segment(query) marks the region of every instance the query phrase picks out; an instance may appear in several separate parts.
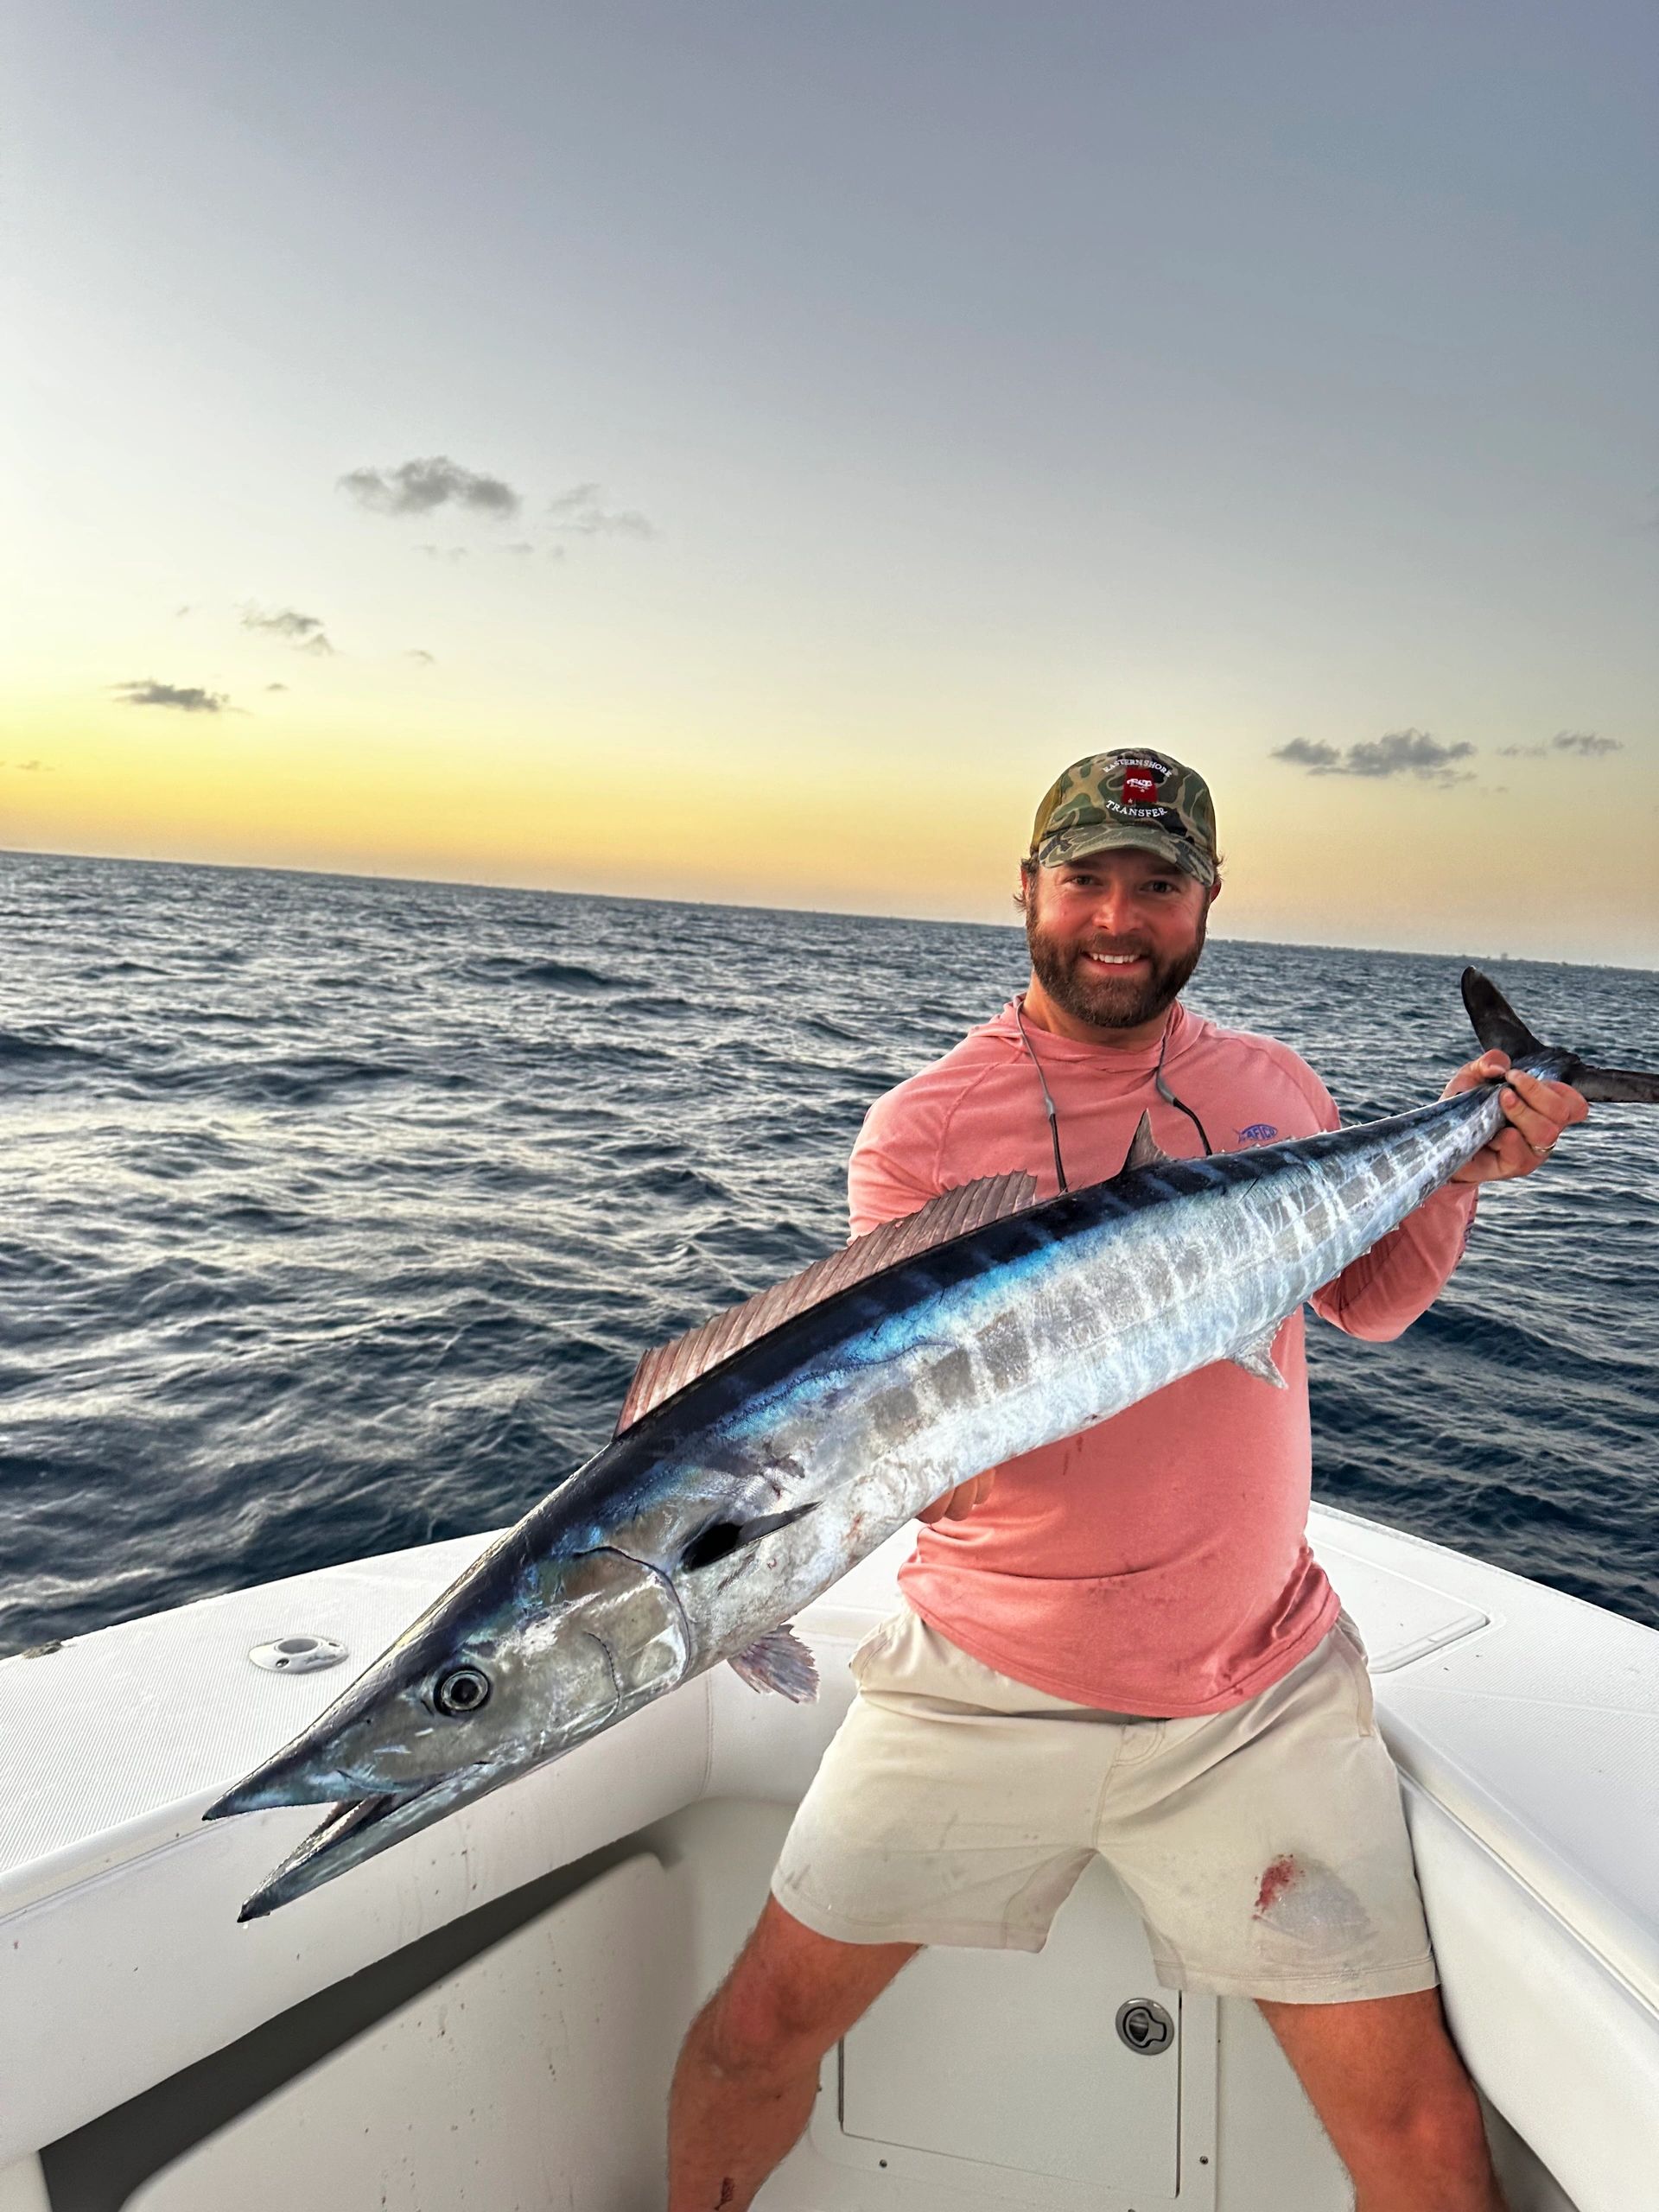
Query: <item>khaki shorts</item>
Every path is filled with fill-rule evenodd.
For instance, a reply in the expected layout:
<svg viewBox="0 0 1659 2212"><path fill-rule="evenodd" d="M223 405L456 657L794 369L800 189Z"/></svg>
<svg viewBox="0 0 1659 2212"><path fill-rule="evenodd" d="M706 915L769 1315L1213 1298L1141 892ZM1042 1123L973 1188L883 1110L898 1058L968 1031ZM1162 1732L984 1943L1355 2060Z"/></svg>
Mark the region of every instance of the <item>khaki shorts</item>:
<svg viewBox="0 0 1659 2212"><path fill-rule="evenodd" d="M1364 1647L1345 1612L1319 1646L1278 1682L1224 1713L1166 1720L1100 1713L1029 1688L972 1658L906 1607L872 1632L851 1659L859 1692L792 1823L772 1885L779 1904L810 1929L838 1941L1041 1949L1058 1908L1092 1857L1104 1856L1141 1910L1160 1982L1172 1988L1313 2004L1396 1995L1434 1986L1437 1979L1392 1760L1375 1726Z"/></svg>

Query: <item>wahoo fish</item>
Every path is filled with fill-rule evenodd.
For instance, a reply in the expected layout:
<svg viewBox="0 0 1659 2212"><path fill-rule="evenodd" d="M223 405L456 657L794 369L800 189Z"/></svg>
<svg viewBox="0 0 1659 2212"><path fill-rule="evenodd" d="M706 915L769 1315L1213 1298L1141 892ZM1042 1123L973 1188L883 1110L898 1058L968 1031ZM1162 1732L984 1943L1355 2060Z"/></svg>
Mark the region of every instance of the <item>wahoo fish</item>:
<svg viewBox="0 0 1659 2212"><path fill-rule="evenodd" d="M1097 1423L1206 1364L1228 1358L1282 1389L1270 1350L1281 1323L1471 1159L1503 1125L1497 1079L1402 1116L1198 1160L1165 1156L1144 1116L1118 1176L1039 1204L1031 1175L1001 1174L952 1190L644 1357L610 1442L485 1551L321 1717L210 1808L207 1819L296 1803L334 1808L242 1908L242 1919L262 1916L613 1725L704 1669L728 1662L749 1685L802 1700L817 1694L816 1669L789 1620L927 1505L972 1475ZM1571 1084L1590 1101L1659 1103L1659 1076L1595 1067L1535 1039L1488 980L1468 969L1462 995L1483 1048L1503 1050L1518 1071Z"/></svg>

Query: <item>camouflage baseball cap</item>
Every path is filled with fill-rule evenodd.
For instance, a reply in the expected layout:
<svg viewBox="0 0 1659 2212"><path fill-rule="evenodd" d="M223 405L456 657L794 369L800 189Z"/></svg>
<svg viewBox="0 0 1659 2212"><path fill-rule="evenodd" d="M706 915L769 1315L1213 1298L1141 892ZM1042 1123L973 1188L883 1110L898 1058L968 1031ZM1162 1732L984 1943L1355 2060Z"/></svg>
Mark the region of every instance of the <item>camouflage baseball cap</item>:
<svg viewBox="0 0 1659 2212"><path fill-rule="evenodd" d="M1207 785L1196 771L1150 747L1128 747L1088 757L1067 767L1043 798L1033 823L1030 858L1041 867L1052 867L1103 849L1137 847L1151 849L1207 886L1217 879L1214 807Z"/></svg>

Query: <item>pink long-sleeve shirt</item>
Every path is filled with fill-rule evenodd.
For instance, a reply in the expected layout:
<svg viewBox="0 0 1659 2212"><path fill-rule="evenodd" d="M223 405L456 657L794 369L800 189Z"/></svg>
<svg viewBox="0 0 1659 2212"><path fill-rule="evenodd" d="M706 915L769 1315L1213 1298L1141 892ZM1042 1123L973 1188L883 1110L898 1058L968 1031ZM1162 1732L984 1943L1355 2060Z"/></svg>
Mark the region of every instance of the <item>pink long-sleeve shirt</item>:
<svg viewBox="0 0 1659 2212"><path fill-rule="evenodd" d="M1184 1718L1227 1709L1273 1684L1309 1653L1333 1624L1340 1601L1306 1545L1312 1454L1302 1316L1283 1324L1274 1352L1288 1388L1278 1391L1228 1361L1205 1367L1093 1428L1003 1464L990 1497L967 1518L924 1526L899 1581L908 1604L960 1648L1020 1681L1084 1705L1130 1713ZM1008 1005L939 1060L878 1099L868 1111L849 1166L853 1233L908 1213L945 1189L981 1176L1026 1169L1046 1198L1058 1189L1040 1089ZM1217 1152L1336 1128L1340 1118L1322 1082L1294 1052L1274 1039L1219 1027L1176 1005L1163 1070L1167 1085L1201 1118ZM1070 1040L1027 1025L1056 1106L1067 1178L1073 1189L1117 1173L1143 1109L1163 1150L1177 1158L1202 1154L1197 1130L1153 1090L1157 1047L1130 1052ZM1396 1337L1433 1301L1460 1256L1475 1209L1474 1185L1446 1185L1312 1300L1315 1311L1351 1335L1379 1340Z"/></svg>

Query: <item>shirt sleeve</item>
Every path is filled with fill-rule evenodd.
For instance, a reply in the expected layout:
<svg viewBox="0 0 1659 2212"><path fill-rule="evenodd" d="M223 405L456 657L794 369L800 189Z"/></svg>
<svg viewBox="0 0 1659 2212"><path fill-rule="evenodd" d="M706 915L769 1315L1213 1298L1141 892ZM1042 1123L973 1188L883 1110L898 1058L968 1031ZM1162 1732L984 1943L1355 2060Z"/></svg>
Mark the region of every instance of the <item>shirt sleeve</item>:
<svg viewBox="0 0 1659 2212"><path fill-rule="evenodd" d="M1436 1299L1454 1270L1466 1246L1476 1211L1478 1185L1445 1184L1436 1190L1389 1233L1317 1292L1308 1300L1316 1314L1351 1336L1369 1341L1386 1341L1399 1337ZM1320 1103L1322 1128L1339 1128L1340 1116L1325 1086L1308 1071Z"/></svg>
<svg viewBox="0 0 1659 2212"><path fill-rule="evenodd" d="M906 1084L878 1098L868 1110L849 1161L848 1178L850 1236L856 1237L883 1224L911 1214L941 1192L938 1170L943 1131L941 1113L913 1084Z"/></svg>

